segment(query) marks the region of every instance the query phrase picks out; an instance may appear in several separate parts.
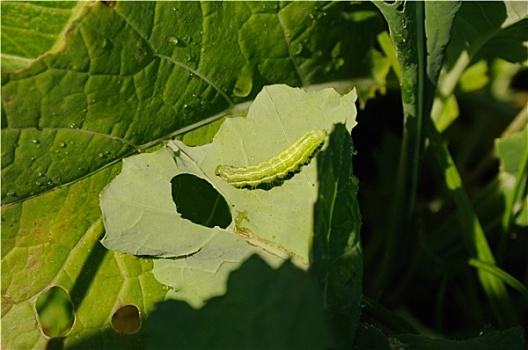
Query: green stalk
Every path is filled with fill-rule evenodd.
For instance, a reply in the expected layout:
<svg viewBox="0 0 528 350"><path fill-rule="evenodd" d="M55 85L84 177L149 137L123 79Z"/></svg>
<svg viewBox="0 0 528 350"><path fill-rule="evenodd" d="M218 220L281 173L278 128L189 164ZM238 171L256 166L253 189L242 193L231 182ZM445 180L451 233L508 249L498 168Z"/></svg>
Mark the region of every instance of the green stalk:
<svg viewBox="0 0 528 350"><path fill-rule="evenodd" d="M510 274L496 266L488 263L482 262L478 260L474 259L469 259L468 264L473 267L483 270L492 274L503 281L505 283L509 285L516 290L528 301L528 288L525 286L518 280Z"/></svg>
<svg viewBox="0 0 528 350"><path fill-rule="evenodd" d="M442 137L433 123L429 123L429 138L431 151L435 157L440 169L444 172L445 178L445 183L455 204L458 217L462 226L461 234L465 245L470 257L479 261L493 265L496 265L494 256L489 246L485 235L479 220L472 206L470 199L463 186L459 173L449 152L443 141ZM490 302L492 310L500 325L504 327L508 325L516 324L514 311L511 304L503 281L487 271L479 268L477 274L481 284Z"/></svg>
<svg viewBox="0 0 528 350"><path fill-rule="evenodd" d="M502 223L503 233L506 237L511 231L514 219L514 213L513 215L515 201L516 202L521 194L522 185L526 182L528 167L528 152L524 152L523 156L519 165L519 168L516 177L517 180L510 194L507 198L506 205L503 216Z"/></svg>
<svg viewBox="0 0 528 350"><path fill-rule="evenodd" d="M445 182L457 209L457 214L462 224L462 236L470 257L484 263L495 265L495 260L487 241L480 223L462 183L459 173L443 140L434 123L428 122L445 47L449 40L449 33L460 4L440 2L406 2L398 1L393 4L374 2L388 22L392 40L396 48L401 69L401 83L404 112L404 132L401 149L395 196L392 204L387 231L387 243L386 256L382 264L377 283L378 289L383 290L389 276L393 275L393 268L397 255L401 254L398 244L406 239L403 235L410 230L421 157L423 153L425 136L429 138L431 151L436 158L440 168L445 174ZM515 314L509 300L504 282L484 269L478 269L478 277L490 302L493 313L501 326L515 323ZM470 55L463 51L454 67L447 75L439 95L446 97L451 95L462 73L471 61ZM430 42L426 41L426 33L434 40ZM508 227L512 223L504 221L504 225ZM427 17L433 21L426 23ZM434 110L440 111L441 107Z"/></svg>
<svg viewBox="0 0 528 350"><path fill-rule="evenodd" d="M428 114L427 108L431 104L426 102L425 96L432 92L426 91L427 71L427 54L425 38L425 4L421 2L405 2L403 11L394 11L394 7L386 7L382 4L375 3L380 9L389 23L397 23L398 25L390 26L392 39L396 46L402 74L401 85L404 114L404 128L394 195L388 220L386 249L376 284L379 289L383 290L393 272L397 256L401 253L399 246L403 240L409 239L408 233L411 232L411 223L414 210L414 203L422 155L424 150L427 119L423 117Z"/></svg>

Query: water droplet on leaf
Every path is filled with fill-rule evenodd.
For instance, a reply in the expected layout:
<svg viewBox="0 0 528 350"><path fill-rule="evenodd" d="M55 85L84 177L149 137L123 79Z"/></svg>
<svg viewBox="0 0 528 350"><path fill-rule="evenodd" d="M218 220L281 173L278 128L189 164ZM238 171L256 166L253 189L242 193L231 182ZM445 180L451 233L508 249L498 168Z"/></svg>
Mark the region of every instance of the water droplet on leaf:
<svg viewBox="0 0 528 350"><path fill-rule="evenodd" d="M249 65L245 65L242 69L239 75L234 87L233 94L238 97L247 97L251 93L253 86L253 77L254 71L253 66Z"/></svg>
<svg viewBox="0 0 528 350"><path fill-rule="evenodd" d="M298 44L294 46L293 53L295 55L299 55L301 53L303 49L303 45L300 43L298 43Z"/></svg>

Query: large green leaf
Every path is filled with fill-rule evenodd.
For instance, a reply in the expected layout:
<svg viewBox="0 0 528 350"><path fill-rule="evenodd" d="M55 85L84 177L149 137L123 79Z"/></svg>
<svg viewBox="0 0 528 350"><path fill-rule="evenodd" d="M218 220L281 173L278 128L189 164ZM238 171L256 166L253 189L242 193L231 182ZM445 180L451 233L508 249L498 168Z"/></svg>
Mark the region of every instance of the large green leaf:
<svg viewBox="0 0 528 350"><path fill-rule="evenodd" d="M62 342L67 346L115 347L123 341L122 347L141 346L143 333L122 337L109 324L118 307L131 303L138 307L141 315L148 314L152 300L162 300L168 289L154 280L149 271L152 261L105 251L97 241L103 235L98 193L120 172L120 166L113 166L127 156L160 144L162 140L228 115L245 111L247 104L265 84L277 82L299 85L322 83L351 87L351 79L361 77L368 87L379 86L377 81L369 82L373 73L371 52L372 40L378 30L377 13L364 4L333 3L209 2L100 2L28 4L2 2L2 57L13 56L15 64L2 66L2 268L2 328L2 343L11 348L44 348L47 341L39 328L34 307L38 296L54 284L64 287L73 298L76 320L72 331ZM72 281L57 280L48 270L81 272L80 278L69 272ZM33 41L38 45L26 54L15 49ZM16 6L27 6L29 17L11 18L24 12ZM49 34L45 43L39 39L38 30ZM41 234L52 238L41 249ZM39 273L24 270L36 264ZM72 258L76 250L88 254ZM82 240L88 231L92 233L90 240ZM37 23L37 13L45 20ZM90 245L90 252L81 250Z"/></svg>
<svg viewBox="0 0 528 350"><path fill-rule="evenodd" d="M319 6L314 3L284 4L270 3L168 2L132 4L120 2L113 8L100 3L85 7L83 19L70 28L66 38L68 45L57 54L49 54L19 74L3 75L2 106L2 176L9 185L2 187L2 203L14 202L38 194L88 175L108 164L152 144L184 127L226 110L241 101L253 98L263 85L276 82L301 85L347 77L365 75L359 64L367 54L350 35L343 35L350 22L339 15L345 5L336 3ZM342 64L327 70L328 61L342 60ZM367 38L359 44L369 48L371 41ZM255 35L262 39L256 44ZM325 29L330 22L332 30Z"/></svg>

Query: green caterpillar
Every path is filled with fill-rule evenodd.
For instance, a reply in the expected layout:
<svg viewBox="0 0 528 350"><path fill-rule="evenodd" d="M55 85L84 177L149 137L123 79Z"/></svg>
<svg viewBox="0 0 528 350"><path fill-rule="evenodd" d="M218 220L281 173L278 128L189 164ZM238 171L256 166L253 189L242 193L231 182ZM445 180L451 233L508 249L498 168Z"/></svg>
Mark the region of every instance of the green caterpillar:
<svg viewBox="0 0 528 350"><path fill-rule="evenodd" d="M290 174L299 170L301 166L309 161L313 154L323 143L328 132L324 130L314 130L307 133L278 155L266 161L246 167L238 167L226 165L218 165L215 170L215 174L223 179L228 183L238 188L249 187L256 187L262 184L270 183L285 178Z"/></svg>

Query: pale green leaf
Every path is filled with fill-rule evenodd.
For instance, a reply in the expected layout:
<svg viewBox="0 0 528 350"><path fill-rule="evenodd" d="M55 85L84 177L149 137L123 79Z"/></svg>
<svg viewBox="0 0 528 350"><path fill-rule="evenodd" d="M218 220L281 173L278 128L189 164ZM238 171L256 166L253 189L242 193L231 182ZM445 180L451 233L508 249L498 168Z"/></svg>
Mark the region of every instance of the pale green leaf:
<svg viewBox="0 0 528 350"><path fill-rule="evenodd" d="M336 123L345 123L349 132L355 124L355 91L342 97L332 89L310 92L279 85L266 87L257 97L246 118L227 119L216 135L212 144L199 147L189 147L177 140L155 153L136 156L124 161L123 171L104 191L101 201L105 222L106 234L102 242L108 248L126 253L180 259L172 260L156 260L157 276L160 281L174 287L175 295L197 305L207 297L222 292L227 273L252 254L258 253L269 260L292 258L295 263L304 268L309 267L313 226L313 207L318 195L316 160L312 161L291 178L272 188L236 188L214 174L218 164L245 166L266 160L279 153L308 131L325 129L331 131ZM190 174L210 183L227 201L231 214L231 223L224 229L217 226L210 228L183 218L177 210L171 194L171 180L183 174Z"/></svg>

